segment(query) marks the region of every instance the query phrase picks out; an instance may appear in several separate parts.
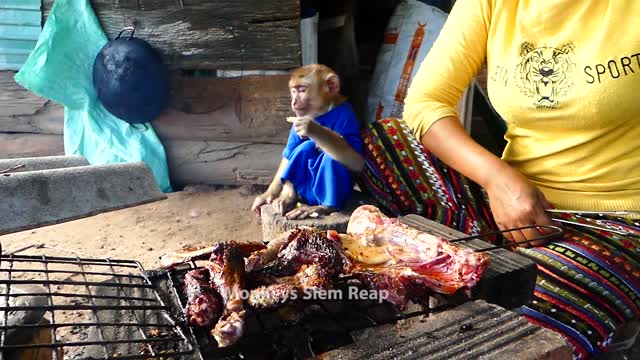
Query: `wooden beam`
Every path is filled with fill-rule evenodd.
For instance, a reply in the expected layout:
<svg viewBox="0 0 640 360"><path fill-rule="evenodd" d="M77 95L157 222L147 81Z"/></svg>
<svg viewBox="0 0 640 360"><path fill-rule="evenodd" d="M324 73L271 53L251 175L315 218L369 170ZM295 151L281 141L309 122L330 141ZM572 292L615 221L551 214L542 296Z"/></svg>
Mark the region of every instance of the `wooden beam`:
<svg viewBox="0 0 640 360"><path fill-rule="evenodd" d="M181 185L194 184L238 185L243 184L269 184L275 173L276 169L281 158L283 146L274 144L238 143L198 141L191 141L173 140L164 142L172 183ZM0 134L0 158L16 158L64 155L63 140L62 135L25 134Z"/></svg>
<svg viewBox="0 0 640 360"><path fill-rule="evenodd" d="M63 108L55 103L39 97L20 86L13 79L15 72L11 71L0 71L0 132L38 133L49 134L62 134L63 130Z"/></svg>
<svg viewBox="0 0 640 360"><path fill-rule="evenodd" d="M169 140L163 142L167 155L171 179L172 183L181 185L192 184L238 185L243 184L264 184L270 182L281 159L283 146L274 144L240 143L199 141ZM63 142L63 137L59 135L27 134L0 134L0 158L16 158L64 155Z"/></svg>
<svg viewBox="0 0 640 360"><path fill-rule="evenodd" d="M301 52L299 28L300 20L300 5L298 0L256 0L244 1L222 0L90 0L93 8L109 38L113 40L123 28L137 23L136 37L146 40L163 54L167 64L173 69L289 69L301 65ZM55 0L43 0L43 15L46 19Z"/></svg>
<svg viewBox="0 0 640 360"><path fill-rule="evenodd" d="M174 84L173 106L152 123L160 137L169 140L203 140L285 144L291 126L286 121L286 117L291 115L290 100L287 83L289 75L278 75L274 76L252 76L233 78L177 78Z"/></svg>
<svg viewBox="0 0 640 360"><path fill-rule="evenodd" d="M6 134L0 133L0 159L13 158L51 156L64 155L63 135L30 134Z"/></svg>
<svg viewBox="0 0 640 360"><path fill-rule="evenodd" d="M282 156L283 146L274 144L238 143L198 141L185 141L176 140L164 142L167 154L172 184L209 184L234 185L252 183L264 183L266 179L272 179ZM245 176L249 173L260 174L255 181L251 181Z"/></svg>
<svg viewBox="0 0 640 360"><path fill-rule="evenodd" d="M203 140L285 144L291 126L285 120L291 113L287 83L288 75L252 76L233 78L176 78L173 87L173 104L152 124L162 139ZM60 105L36 96L14 82L12 72L0 72L0 132L17 133L62 134L63 128L64 108Z"/></svg>

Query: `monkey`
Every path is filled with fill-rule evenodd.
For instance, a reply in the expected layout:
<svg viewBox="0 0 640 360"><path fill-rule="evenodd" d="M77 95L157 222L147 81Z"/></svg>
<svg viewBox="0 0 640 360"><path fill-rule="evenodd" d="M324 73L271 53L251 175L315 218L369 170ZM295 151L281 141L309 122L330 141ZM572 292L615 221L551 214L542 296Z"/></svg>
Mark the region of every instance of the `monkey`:
<svg viewBox="0 0 640 360"><path fill-rule="evenodd" d="M288 84L291 97L291 107L296 116L286 119L292 124L287 143L282 154L282 158L272 181L264 193L256 197L251 208L259 217L263 204L273 204L278 214L290 219L300 219L327 214L340 210L352 193L354 184L354 173L360 172L364 166L363 147L358 120L348 100L340 92L340 80L337 74L329 67L319 64L311 64L295 69L292 73Z"/></svg>

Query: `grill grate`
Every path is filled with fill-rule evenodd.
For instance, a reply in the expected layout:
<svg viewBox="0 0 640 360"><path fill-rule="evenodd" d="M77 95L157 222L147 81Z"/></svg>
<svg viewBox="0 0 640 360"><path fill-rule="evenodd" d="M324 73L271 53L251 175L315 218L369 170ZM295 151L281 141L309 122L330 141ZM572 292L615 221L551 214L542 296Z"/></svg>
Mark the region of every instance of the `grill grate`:
<svg viewBox="0 0 640 360"><path fill-rule="evenodd" d="M206 328L188 327L184 330L190 332L197 344L195 356L199 359L303 359L315 357L325 352L353 343L352 332L417 317L427 317L429 314L447 309L468 300L462 294L458 297L449 297L440 306L416 305L401 313L395 310L389 303L372 300L353 300L347 299L309 300L299 301L277 309L255 311L248 309L245 325L245 334L235 345L219 349ZM150 277L167 303L171 305L176 313L183 313L186 303L183 283L185 274L190 270L197 267L197 263L189 263L177 267L169 271L161 271ZM348 294L349 287L358 286L354 282L344 279L336 284L336 293Z"/></svg>
<svg viewBox="0 0 640 360"><path fill-rule="evenodd" d="M118 359L179 358L193 353L194 347L182 328L177 324L175 315L165 303L147 277L140 263L127 260L22 255L2 254L0 260L0 359L10 358L12 351L23 351L27 349L38 349L51 352L51 359ZM22 342L19 335L27 333L40 335L44 332L46 340ZM35 318L37 322L15 321L19 318Z"/></svg>

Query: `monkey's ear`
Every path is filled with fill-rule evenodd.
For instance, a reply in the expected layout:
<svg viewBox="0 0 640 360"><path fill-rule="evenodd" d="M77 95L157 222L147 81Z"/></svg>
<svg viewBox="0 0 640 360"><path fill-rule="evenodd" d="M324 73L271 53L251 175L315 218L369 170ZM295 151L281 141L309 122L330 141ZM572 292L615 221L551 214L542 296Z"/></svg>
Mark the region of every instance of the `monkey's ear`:
<svg viewBox="0 0 640 360"><path fill-rule="evenodd" d="M339 77L334 73L332 73L327 76L325 80L327 91L329 95L338 95L340 92L340 82Z"/></svg>

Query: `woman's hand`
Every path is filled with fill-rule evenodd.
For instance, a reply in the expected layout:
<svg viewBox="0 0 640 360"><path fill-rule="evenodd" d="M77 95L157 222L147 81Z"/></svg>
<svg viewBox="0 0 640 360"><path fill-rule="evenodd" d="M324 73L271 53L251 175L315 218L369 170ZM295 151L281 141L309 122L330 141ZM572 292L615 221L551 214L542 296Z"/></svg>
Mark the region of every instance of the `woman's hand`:
<svg viewBox="0 0 640 360"><path fill-rule="evenodd" d="M555 225L544 209L550 207L544 196L532 183L516 170L505 164L486 185L485 189L488 193L490 205L495 221L501 230L533 225ZM513 241L521 241L533 239L542 236L548 232L544 229L531 228L505 233L505 237ZM529 244L536 246L543 245L545 241L536 241Z"/></svg>
<svg viewBox="0 0 640 360"><path fill-rule="evenodd" d="M421 139L423 145L428 148L447 164L483 187L488 192L490 205L495 220L501 230L532 225L554 225L544 210L549 206L542 193L522 174L475 142L466 132L456 117L445 117L436 122ZM514 231L504 235L515 242L529 240L544 235L546 231L541 229L532 228L524 230ZM539 241L532 244L539 245L544 241Z"/></svg>

